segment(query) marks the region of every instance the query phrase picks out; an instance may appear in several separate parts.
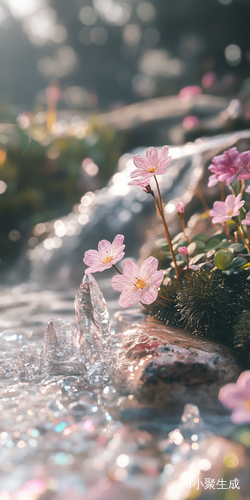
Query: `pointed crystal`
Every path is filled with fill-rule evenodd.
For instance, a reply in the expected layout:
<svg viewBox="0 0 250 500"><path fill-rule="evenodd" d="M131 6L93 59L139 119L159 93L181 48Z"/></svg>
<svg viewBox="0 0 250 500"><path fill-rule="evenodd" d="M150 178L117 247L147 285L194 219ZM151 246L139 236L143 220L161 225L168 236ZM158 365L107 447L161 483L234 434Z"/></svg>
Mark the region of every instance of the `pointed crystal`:
<svg viewBox="0 0 250 500"><path fill-rule="evenodd" d="M101 387L104 383L106 386L112 374L113 366L113 360L110 335L110 331L109 314L105 300L95 279L90 274L84 276L75 299L75 308L78 325L77 342L77 346L81 365L88 382L93 386Z"/></svg>
<svg viewBox="0 0 250 500"><path fill-rule="evenodd" d="M53 318L48 324L45 330L43 352L43 364L42 369L43 373L54 374L75 374L79 373L76 345L77 328L74 325L65 320L57 318Z"/></svg>

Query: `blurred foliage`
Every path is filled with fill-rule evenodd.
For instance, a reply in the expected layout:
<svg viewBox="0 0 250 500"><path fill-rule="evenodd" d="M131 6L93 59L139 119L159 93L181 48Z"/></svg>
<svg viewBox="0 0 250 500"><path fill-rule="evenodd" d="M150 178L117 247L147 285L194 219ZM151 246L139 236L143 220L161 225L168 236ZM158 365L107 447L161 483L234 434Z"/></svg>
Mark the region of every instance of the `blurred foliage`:
<svg viewBox="0 0 250 500"><path fill-rule="evenodd" d="M78 138L73 130L60 136L49 135L43 126L31 126L27 131L14 124L0 124L0 247L1 269L5 270L19 256L21 249L31 234L31 229L33 225L60 217L69 213L85 192L104 186L114 172L119 158L123 149L123 138L112 129L99 123L97 118L93 118L82 133L83 138ZM81 167L84 158L98 166L96 175L90 175Z"/></svg>

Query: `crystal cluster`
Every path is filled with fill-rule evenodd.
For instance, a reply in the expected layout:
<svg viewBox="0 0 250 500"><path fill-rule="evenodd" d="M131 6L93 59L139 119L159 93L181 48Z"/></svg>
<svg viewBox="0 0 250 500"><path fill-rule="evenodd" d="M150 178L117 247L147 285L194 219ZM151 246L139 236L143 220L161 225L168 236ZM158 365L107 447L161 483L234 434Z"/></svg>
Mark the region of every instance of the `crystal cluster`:
<svg viewBox="0 0 250 500"><path fill-rule="evenodd" d="M32 348L26 347L20 350L17 362L17 369L20 378L24 380L37 380L40 376L63 375L83 376L87 385L93 389L103 389L109 385L114 371L112 349L111 345L109 315L106 303L96 281L91 274L84 276L75 299L75 307L77 323L77 327L64 319L54 318L49 321L45 331L42 354Z"/></svg>

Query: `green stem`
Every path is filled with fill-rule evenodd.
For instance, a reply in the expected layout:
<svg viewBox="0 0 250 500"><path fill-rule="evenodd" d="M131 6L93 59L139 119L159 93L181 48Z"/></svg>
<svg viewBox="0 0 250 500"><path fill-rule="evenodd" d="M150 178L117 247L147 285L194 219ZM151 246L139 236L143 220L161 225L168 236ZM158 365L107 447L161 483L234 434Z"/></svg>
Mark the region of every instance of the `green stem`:
<svg viewBox="0 0 250 500"><path fill-rule="evenodd" d="M167 225L165 218L164 212L162 199L160 191L158 182L156 176L154 176L154 177L156 184L158 194L159 206L160 213L162 220L165 233L168 243L170 251L174 265L177 278L178 279L180 280L180 277L178 268L173 250L172 245L171 239Z"/></svg>
<svg viewBox="0 0 250 500"><path fill-rule="evenodd" d="M236 219L234 219L238 229L243 241L245 246L249 253L250 251L250 250L249 246L246 241L244 234L243 227L242 229L241 220L239 225L239 223L238 223Z"/></svg>

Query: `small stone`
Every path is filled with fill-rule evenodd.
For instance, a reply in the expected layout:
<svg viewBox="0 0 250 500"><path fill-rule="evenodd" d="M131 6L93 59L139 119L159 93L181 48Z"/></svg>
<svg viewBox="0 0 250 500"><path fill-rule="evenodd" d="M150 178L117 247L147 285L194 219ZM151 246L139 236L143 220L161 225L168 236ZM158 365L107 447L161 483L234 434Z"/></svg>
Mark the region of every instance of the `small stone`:
<svg viewBox="0 0 250 500"><path fill-rule="evenodd" d="M133 394L141 404L149 404L161 409L181 409L186 402L198 405L200 409L206 408L223 411L218 399L218 392L221 386L229 382L234 382L238 377L240 370L230 350L223 345L219 345L200 337L195 337L187 332L166 326L154 319L150 319L132 325L130 329L123 332L123 339L120 350L116 353L119 367L118 378L118 383L123 394Z"/></svg>

